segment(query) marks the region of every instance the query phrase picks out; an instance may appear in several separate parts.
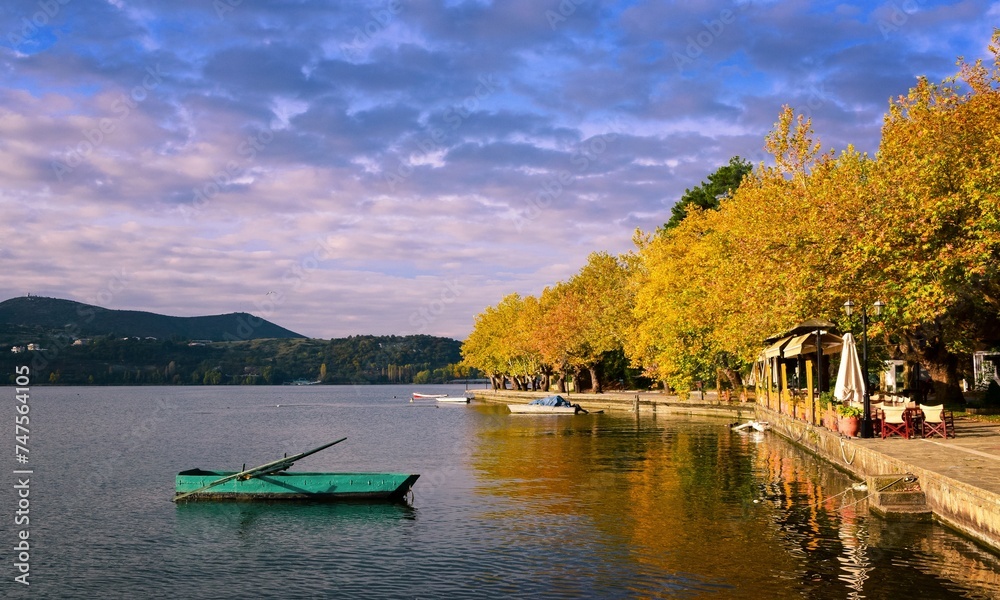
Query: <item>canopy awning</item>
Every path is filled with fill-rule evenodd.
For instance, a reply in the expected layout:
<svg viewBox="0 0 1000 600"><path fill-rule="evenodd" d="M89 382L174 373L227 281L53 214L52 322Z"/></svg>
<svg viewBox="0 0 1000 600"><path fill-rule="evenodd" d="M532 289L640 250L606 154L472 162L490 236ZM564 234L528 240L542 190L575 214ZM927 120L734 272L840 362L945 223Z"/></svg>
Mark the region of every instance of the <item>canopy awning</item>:
<svg viewBox="0 0 1000 600"><path fill-rule="evenodd" d="M764 350L763 356L768 359L780 356L783 348L794 338L790 336L780 339Z"/></svg>
<svg viewBox="0 0 1000 600"><path fill-rule="evenodd" d="M792 336L792 337L815 332L816 330L835 331L837 328L836 324L828 321L816 318L811 318L797 324L791 328L781 333L772 336L764 340L765 344L782 338Z"/></svg>
<svg viewBox="0 0 1000 600"><path fill-rule="evenodd" d="M816 336L816 332L806 334L794 337L785 347L783 351L783 356L788 357L796 356L802 354L810 355L815 355L817 351ZM820 343L823 354L835 354L841 351L843 345L843 341L842 337L828 332L823 332L820 339Z"/></svg>

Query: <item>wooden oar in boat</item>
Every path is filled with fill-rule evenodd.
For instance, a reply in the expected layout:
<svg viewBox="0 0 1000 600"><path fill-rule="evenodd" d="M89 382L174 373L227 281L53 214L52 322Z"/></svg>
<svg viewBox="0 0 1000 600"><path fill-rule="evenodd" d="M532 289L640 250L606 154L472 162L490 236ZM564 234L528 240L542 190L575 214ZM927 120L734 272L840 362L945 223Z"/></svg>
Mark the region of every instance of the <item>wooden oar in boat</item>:
<svg viewBox="0 0 1000 600"><path fill-rule="evenodd" d="M303 458L323 450L348 439L345 437L306 452L289 457L285 457L259 466L226 476L195 490L176 496L171 500L175 502L189 496L203 491L231 480L239 478L248 479L251 477L264 475L288 469L297 461Z"/></svg>

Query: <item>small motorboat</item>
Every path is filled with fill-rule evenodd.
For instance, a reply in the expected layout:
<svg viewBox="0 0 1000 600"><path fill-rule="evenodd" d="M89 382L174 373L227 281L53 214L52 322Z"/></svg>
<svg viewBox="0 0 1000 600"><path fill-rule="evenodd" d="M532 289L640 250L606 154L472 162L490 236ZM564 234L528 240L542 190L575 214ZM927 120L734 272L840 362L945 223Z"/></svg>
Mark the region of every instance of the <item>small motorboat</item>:
<svg viewBox="0 0 1000 600"><path fill-rule="evenodd" d="M456 403L469 403L471 398L464 396L446 396L441 397L437 398L437 402Z"/></svg>
<svg viewBox="0 0 1000 600"><path fill-rule="evenodd" d="M527 404L508 404L508 408L512 414L556 414L571 415L580 413L587 414L587 411L578 404L573 404L558 395L554 395L537 399Z"/></svg>
<svg viewBox="0 0 1000 600"><path fill-rule="evenodd" d="M435 400L448 397L448 394L425 394L413 392L410 399L411 402L421 400Z"/></svg>
<svg viewBox="0 0 1000 600"><path fill-rule="evenodd" d="M749 429L759 432L763 432L771 428L768 422L753 421L749 421L738 425L731 425L731 429L734 431L741 431Z"/></svg>

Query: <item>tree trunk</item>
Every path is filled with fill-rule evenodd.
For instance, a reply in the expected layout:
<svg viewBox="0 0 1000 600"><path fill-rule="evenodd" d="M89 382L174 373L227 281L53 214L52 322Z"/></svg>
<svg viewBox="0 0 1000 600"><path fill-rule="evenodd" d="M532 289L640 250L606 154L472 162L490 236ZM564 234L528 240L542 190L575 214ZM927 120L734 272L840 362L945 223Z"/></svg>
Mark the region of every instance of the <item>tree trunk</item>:
<svg viewBox="0 0 1000 600"><path fill-rule="evenodd" d="M588 366L588 370L590 374L592 386L592 392L596 394L604 393L597 373L597 365Z"/></svg>
<svg viewBox="0 0 1000 600"><path fill-rule="evenodd" d="M936 404L946 403L964 404L965 400L961 388L958 373L958 356L948 351L940 338L925 340L917 340L910 334L905 334L903 342L900 347L908 361L914 359L926 368L932 380ZM914 391L920 390L920 382L915 374L908 383Z"/></svg>
<svg viewBox="0 0 1000 600"><path fill-rule="evenodd" d="M733 390L742 390L743 386L743 382L740 373L730 368L724 368L722 371L728 380Z"/></svg>
<svg viewBox="0 0 1000 600"><path fill-rule="evenodd" d="M557 383L556 381L557 392L562 393L566 393L566 377L565 373L561 372L558 375Z"/></svg>

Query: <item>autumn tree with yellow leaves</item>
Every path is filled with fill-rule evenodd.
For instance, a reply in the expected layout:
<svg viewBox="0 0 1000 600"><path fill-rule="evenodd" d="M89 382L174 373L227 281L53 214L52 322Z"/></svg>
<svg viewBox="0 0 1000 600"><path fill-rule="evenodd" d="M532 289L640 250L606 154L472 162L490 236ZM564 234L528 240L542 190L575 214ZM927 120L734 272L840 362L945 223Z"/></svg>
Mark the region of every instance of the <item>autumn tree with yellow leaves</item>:
<svg viewBox="0 0 1000 600"><path fill-rule="evenodd" d="M880 292L888 306L885 327L890 342L896 343L907 358L921 362L932 374L939 401L961 400L959 381L960 357L968 355L981 340L1000 340L1000 31L996 31L990 49L994 57L992 69L980 61L970 64L960 60L958 75L936 86L922 77L908 95L894 99L886 116L872 192L876 203L862 217L866 234L853 249L852 260L859 265L857 277L867 288Z"/></svg>
<svg viewBox="0 0 1000 600"><path fill-rule="evenodd" d="M600 366L608 353L620 351L633 318L628 259L597 251L590 256L587 264L570 279L545 289L539 298L508 295L496 307L489 307L477 316L473 331L462 347L464 363L491 374L495 382L508 377L519 390L534 385L536 374L541 380L541 388L548 390L551 376L557 376L556 388L566 392L565 381L569 374L575 379L585 372L595 393L603 390Z"/></svg>
<svg viewBox="0 0 1000 600"><path fill-rule="evenodd" d="M596 390L600 388L597 366L610 350L624 350L634 364L673 388L689 389L695 380L726 378L735 389L761 350L763 340L810 316L848 324L841 310L846 299L868 306L880 299L887 305L886 315L872 324L869 335L932 373L939 402L960 400L960 361L979 344L1000 341L1000 29L992 42L993 66L959 60L959 74L937 86L922 78L907 95L890 100L878 153L873 158L851 148L822 153L809 121L785 106L765 145L774 158L774 166L757 165L731 194L706 210L693 203L678 222L651 234L636 232L636 254L617 257L595 252L578 275L547 290L527 308L523 299L502 303L481 313L462 353L480 370L524 368L569 372L589 371ZM518 309L531 316L513 325Z"/></svg>
<svg viewBox="0 0 1000 600"><path fill-rule="evenodd" d="M694 211L674 229L654 238L640 238L641 283L637 290L637 329L628 348L631 357L660 378L681 386L734 364L745 369L760 350L762 340L811 315L842 322L841 307L846 298L869 305L879 298L888 305L886 318L875 323L871 332L931 371L941 401L958 400L958 360L982 340L1000 340L1000 226L1000 90L1000 58L995 37L991 50L996 58L994 70L960 61L960 75L936 87L922 78L910 93L891 102L878 155L870 158L849 148L838 155L821 153L809 123L786 106L766 144L775 159L775 167L759 166L716 211Z"/></svg>

